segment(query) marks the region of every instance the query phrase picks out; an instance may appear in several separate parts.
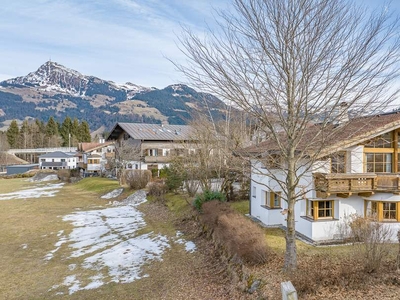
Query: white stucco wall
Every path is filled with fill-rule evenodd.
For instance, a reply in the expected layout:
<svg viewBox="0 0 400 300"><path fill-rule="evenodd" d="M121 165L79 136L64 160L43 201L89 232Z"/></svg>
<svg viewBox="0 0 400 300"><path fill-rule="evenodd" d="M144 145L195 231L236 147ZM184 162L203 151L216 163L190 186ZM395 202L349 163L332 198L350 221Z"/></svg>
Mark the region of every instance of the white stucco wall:
<svg viewBox="0 0 400 300"><path fill-rule="evenodd" d="M362 173L364 172L363 163L364 156L363 152L364 148L363 146L356 146L349 149L347 157L348 159L347 164L347 172L352 173Z"/></svg>
<svg viewBox="0 0 400 300"><path fill-rule="evenodd" d="M300 168L298 174L304 173L300 179L298 193L301 189L306 191L306 195L297 201L295 207L296 231L315 241L324 241L328 240L339 239L348 234L349 228L343 225L348 221L349 216L353 214L364 215L364 199L356 194L352 195L347 198L336 197L335 194L323 200L334 200L334 220L312 220L306 217L306 203L305 199L316 199L316 192L314 191L312 172L330 173L330 160L317 161L312 167L310 171L306 172L304 168ZM282 200L282 209L269 209L265 208L265 191L283 191L278 183L273 179L267 176L267 171L263 169L261 163L253 161L250 202L251 211L251 215L269 226L286 225L286 219L282 212L287 206L286 202ZM349 173L363 173L364 146L356 146L347 149L346 171ZM383 223L391 228L392 239L393 243L397 241L397 231L400 230L400 223ZM282 171L276 170L270 170L278 179L284 181L285 175Z"/></svg>

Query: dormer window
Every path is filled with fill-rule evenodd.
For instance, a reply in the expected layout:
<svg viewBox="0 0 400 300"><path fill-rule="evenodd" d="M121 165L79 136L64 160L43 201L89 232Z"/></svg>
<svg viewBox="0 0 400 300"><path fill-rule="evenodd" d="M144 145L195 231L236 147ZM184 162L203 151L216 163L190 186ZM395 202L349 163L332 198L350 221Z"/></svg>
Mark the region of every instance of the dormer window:
<svg viewBox="0 0 400 300"><path fill-rule="evenodd" d="M388 132L375 138L371 140L366 144L365 145L366 148L393 148L393 136L392 132Z"/></svg>

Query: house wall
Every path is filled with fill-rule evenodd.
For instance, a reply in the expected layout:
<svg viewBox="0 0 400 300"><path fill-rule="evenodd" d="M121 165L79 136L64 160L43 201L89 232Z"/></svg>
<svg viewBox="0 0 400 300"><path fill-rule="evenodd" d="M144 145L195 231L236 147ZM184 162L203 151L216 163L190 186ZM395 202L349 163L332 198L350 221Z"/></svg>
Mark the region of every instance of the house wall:
<svg viewBox="0 0 400 300"><path fill-rule="evenodd" d="M363 152L364 148L363 146L357 146L355 147L349 148L348 155L347 154L348 161L347 168L347 172L352 173L363 173L364 171L363 162L364 156Z"/></svg>

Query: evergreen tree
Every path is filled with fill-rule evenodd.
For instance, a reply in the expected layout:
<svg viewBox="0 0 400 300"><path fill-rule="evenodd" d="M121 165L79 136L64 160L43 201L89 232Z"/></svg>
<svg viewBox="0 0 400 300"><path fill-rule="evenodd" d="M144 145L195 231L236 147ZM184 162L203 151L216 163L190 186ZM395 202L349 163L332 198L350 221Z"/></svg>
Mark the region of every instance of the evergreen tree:
<svg viewBox="0 0 400 300"><path fill-rule="evenodd" d="M72 125L72 134L76 137L78 137L79 133L79 122L77 118L74 118Z"/></svg>
<svg viewBox="0 0 400 300"><path fill-rule="evenodd" d="M86 121L82 121L79 128L79 135L78 140L81 142L91 142L91 138L89 126L87 122Z"/></svg>
<svg viewBox="0 0 400 300"><path fill-rule="evenodd" d="M47 147L56 147L60 145L59 139L60 140L58 131L58 127L57 123L52 116L51 116L48 121L46 127Z"/></svg>
<svg viewBox="0 0 400 300"><path fill-rule="evenodd" d="M18 147L18 144L19 128L16 120L13 120L10 125L7 131L7 140L9 144L10 148L14 148Z"/></svg>
<svg viewBox="0 0 400 300"><path fill-rule="evenodd" d="M71 118L67 116L64 120L60 128L60 134L62 138L64 147L69 145L69 142L73 140L71 140L72 130L72 126L73 124Z"/></svg>
<svg viewBox="0 0 400 300"><path fill-rule="evenodd" d="M58 128L57 123L52 116L51 116L48 121L46 127L46 135L49 137L51 137L55 135L58 135Z"/></svg>

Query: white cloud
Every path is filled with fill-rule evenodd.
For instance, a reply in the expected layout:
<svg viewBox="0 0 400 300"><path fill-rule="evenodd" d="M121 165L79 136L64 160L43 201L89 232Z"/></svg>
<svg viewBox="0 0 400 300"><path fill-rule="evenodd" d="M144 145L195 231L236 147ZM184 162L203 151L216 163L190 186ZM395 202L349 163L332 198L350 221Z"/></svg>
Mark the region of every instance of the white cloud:
<svg viewBox="0 0 400 300"><path fill-rule="evenodd" d="M178 61L183 61L183 56L175 45L176 33L180 32L182 24L196 26L199 20L209 16L201 16L201 12L206 13L207 1L174 1L170 2L117 0L103 2L70 0L48 1L33 0L31 1L13 1L0 12L0 37L3 41L0 50L0 73L9 74L8 78L23 75L35 70L44 62L51 59L83 73L118 82L128 81L148 86L162 87L182 80L181 76L165 57Z"/></svg>

